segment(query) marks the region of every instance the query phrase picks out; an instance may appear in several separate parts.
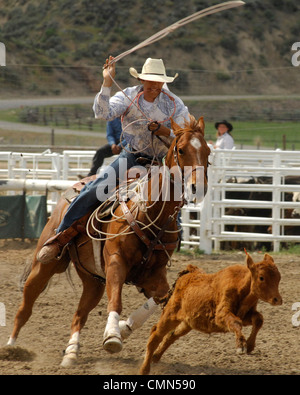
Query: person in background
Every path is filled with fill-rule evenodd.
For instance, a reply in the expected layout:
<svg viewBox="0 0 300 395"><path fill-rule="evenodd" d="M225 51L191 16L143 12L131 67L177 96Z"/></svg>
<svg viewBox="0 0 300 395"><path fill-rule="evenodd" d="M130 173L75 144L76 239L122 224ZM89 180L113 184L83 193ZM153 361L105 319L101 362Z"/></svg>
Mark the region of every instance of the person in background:
<svg viewBox="0 0 300 395"><path fill-rule="evenodd" d="M234 147L234 140L231 134L232 129L233 131L233 126L228 122L225 120L215 123L215 127L217 130L217 139L215 145L214 143L214 148L217 149L233 149Z"/></svg>
<svg viewBox="0 0 300 395"><path fill-rule="evenodd" d="M108 143L99 148L93 158L92 164L88 177L97 174L98 169L100 169L103 164L105 158L108 158L114 155L118 155L122 150L122 146L126 145L125 139L121 144L120 140L122 132L122 128L120 116L111 121L107 122L106 132L107 138Z"/></svg>

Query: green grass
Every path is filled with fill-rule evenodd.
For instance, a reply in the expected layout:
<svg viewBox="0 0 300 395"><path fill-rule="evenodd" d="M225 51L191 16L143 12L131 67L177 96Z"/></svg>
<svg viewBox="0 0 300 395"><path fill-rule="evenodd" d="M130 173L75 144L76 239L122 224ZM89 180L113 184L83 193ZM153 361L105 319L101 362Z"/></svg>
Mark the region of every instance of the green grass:
<svg viewBox="0 0 300 395"><path fill-rule="evenodd" d="M23 151L26 151L26 147L39 146L51 146L51 135L43 133L24 132L20 132L5 130L0 130L0 151L1 149L1 145L20 145L24 146ZM86 136L83 132L81 136L61 135L55 134L55 146L62 147L78 147L78 149L82 147L87 147L90 149L96 149L102 145L106 144L106 138L98 137L96 132L94 137Z"/></svg>
<svg viewBox="0 0 300 395"><path fill-rule="evenodd" d="M234 130L232 134L237 149L247 146L259 147L260 149L267 148L284 148L283 143L283 136L285 136L287 150L300 150L300 124L296 122L247 121L233 121ZM60 128L74 130L79 130L83 132L82 138L74 138L73 145L91 145L91 138L87 139L89 144L85 144L82 139L86 140L84 137L84 131L98 131L105 132L105 121L94 120L90 105L65 105L63 106L44 106L32 108L31 111L38 111L38 115L36 119L35 125L48 126L52 128ZM20 108L18 109L0 111L0 120L12 122L24 122L28 117L29 108ZM216 130L213 122L206 122L206 139L215 141L216 137ZM15 136L9 135L10 144L20 144L20 137L16 132ZM30 144L33 142L27 139L29 136L26 132L26 139L23 134L23 139ZM0 136L6 138L3 131L0 131ZM45 137L40 139L45 141Z"/></svg>
<svg viewBox="0 0 300 395"><path fill-rule="evenodd" d="M239 149L241 146L250 145L261 148L283 148L283 136L286 135L286 150L300 150L300 127L299 122L281 122L259 121L234 121L233 124L234 128L232 135L235 141L236 148ZM207 123L206 130L206 136L208 140L210 136L214 140L216 137L216 131L213 123Z"/></svg>
<svg viewBox="0 0 300 395"><path fill-rule="evenodd" d="M99 131L105 133L106 127L106 122L101 120L95 120L91 107L91 105L65 105L61 106L50 105L52 106L28 107L0 111L0 120L10 122L19 122L43 126L48 126L52 128L57 128L84 131Z"/></svg>
<svg viewBox="0 0 300 395"><path fill-rule="evenodd" d="M282 248L280 251L280 253L287 254L300 255L300 244L289 243L287 247L288 248Z"/></svg>

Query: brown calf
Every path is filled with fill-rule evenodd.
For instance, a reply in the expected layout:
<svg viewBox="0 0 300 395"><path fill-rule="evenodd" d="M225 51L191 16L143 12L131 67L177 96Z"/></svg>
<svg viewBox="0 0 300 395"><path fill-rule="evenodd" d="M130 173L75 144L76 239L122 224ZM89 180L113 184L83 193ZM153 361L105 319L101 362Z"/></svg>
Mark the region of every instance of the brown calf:
<svg viewBox="0 0 300 395"><path fill-rule="evenodd" d="M266 254L261 262L255 264L248 253L246 257L247 266L239 265L230 266L213 274L205 274L197 267L188 265L186 270L180 273L167 302L157 325L153 326L147 346L145 358L140 370L140 374L149 374L151 361L158 362L166 349L180 337L194 329L206 333L231 331L235 333L237 352L240 353L253 351L257 334L263 324L263 316L256 309L259 299L274 305L282 305L282 299L278 289L281 276L271 256ZM252 325L252 331L247 341L242 332L242 327Z"/></svg>

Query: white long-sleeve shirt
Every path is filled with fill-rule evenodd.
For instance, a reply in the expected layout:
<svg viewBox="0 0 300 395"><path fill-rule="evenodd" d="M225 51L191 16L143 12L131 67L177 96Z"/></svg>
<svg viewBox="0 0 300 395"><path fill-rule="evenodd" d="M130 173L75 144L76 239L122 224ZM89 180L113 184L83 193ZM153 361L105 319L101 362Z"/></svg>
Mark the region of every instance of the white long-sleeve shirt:
<svg viewBox="0 0 300 395"><path fill-rule="evenodd" d="M140 85L124 89L124 91L131 101L126 97L122 91L118 92L111 98L111 88L106 87L102 87L100 91L95 98L93 108L95 114L95 118L100 118L108 121L125 114L122 124L123 132L122 138L134 149L152 157L154 153L152 148L151 133L148 128L149 119L162 123L164 121L163 125L171 129L171 122L169 118L173 113L175 107L175 112L172 118L179 125L184 127L185 122L189 120L189 111L180 98L168 90L161 90L169 94L160 93L153 103L147 102L142 94L137 102L136 97L144 88ZM153 137L153 147L156 155L161 159L167 152L167 148L158 138ZM172 131L169 137L160 136L163 140L170 144L174 137ZM174 98L174 102L167 96L169 95ZM147 118L140 112L139 107ZM134 100L135 105L130 102Z"/></svg>
<svg viewBox="0 0 300 395"><path fill-rule="evenodd" d="M217 149L233 149L234 145L234 140L232 136L228 133L227 132L220 136L218 137L216 142L215 147Z"/></svg>

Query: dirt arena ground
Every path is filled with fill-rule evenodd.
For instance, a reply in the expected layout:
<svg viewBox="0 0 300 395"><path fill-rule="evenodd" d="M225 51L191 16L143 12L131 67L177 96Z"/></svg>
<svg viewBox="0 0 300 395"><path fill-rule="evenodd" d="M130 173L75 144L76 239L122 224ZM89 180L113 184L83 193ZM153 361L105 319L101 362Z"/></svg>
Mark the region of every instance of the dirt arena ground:
<svg viewBox="0 0 300 395"><path fill-rule="evenodd" d="M27 261L31 256L36 243L0 240L0 302L6 307L6 326L0 326L0 375L136 375L143 358L148 336L152 326L158 319L160 311L155 314L124 343L123 349L119 354L109 355L102 349L102 338L107 316L106 308L107 302L106 294L91 315L81 335L81 348L77 366L66 370L59 366L69 338L71 320L74 313L81 294L81 284L73 267L71 272L75 290L73 290L64 274L54 276L50 289L37 300L31 318L21 332L15 347L9 351L5 346L12 329L14 317L22 298L18 282ZM233 333L208 335L193 331L170 347L158 364L153 365L151 373L157 375L274 375L300 374L300 326L292 326L292 317L296 312L292 310L293 303L300 302L300 285L299 281L300 265L300 256L285 254L273 254L282 276L280 289L283 299L283 305L274 307L262 302L258 306L264 317L264 326L258 335L256 348L251 355L237 355L235 351L235 341ZM227 253L194 257L176 254L172 265L169 270L169 280L171 285L178 274L188 263L196 264L207 272L214 272L229 265L244 262L244 253ZM122 318L127 316L145 301L144 296L138 293L135 287L126 285L123 292L123 309ZM253 253L252 256L256 262L262 257L262 253ZM245 328L245 334L249 333L249 328Z"/></svg>

